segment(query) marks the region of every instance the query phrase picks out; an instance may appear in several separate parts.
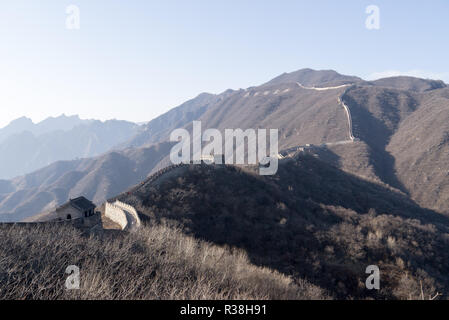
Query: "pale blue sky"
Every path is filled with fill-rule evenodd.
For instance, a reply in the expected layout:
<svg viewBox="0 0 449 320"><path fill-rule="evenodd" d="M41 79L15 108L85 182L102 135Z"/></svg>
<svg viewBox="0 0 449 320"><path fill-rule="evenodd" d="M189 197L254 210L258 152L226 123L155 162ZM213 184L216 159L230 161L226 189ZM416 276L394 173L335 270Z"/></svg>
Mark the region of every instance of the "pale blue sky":
<svg viewBox="0 0 449 320"><path fill-rule="evenodd" d="M335 1L276 1L228 0L224 1L74 0L9 0L0 4L0 127L19 116L29 116L35 121L62 114L78 114L83 118L109 119L114 118L135 121L147 121L202 92L219 93L229 88L238 89L262 83L282 73L308 67L318 69L333 69L339 72L369 78L400 73L442 79L449 83L448 43L447 39L449 4L448 0L418 1L363 1L357 0ZM71 4L80 8L81 30L66 30L66 7ZM372 4L380 7L380 30L365 29L366 7Z"/></svg>

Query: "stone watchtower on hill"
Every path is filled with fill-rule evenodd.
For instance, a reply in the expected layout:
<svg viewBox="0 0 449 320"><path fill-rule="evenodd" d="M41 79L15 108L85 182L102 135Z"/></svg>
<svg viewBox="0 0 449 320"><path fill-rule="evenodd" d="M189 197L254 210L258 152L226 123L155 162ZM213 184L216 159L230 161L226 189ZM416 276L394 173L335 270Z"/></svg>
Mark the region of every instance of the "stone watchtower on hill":
<svg viewBox="0 0 449 320"><path fill-rule="evenodd" d="M82 218L86 218L94 215L96 206L90 201L84 197L77 197L79 198L72 199L68 202L55 210L56 219L61 220L69 220Z"/></svg>

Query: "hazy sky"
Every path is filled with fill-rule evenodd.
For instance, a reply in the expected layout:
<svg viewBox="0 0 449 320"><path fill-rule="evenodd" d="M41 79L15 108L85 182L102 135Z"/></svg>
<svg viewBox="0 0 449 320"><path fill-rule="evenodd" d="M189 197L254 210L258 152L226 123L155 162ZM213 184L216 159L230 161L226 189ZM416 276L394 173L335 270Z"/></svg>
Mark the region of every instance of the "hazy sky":
<svg viewBox="0 0 449 320"><path fill-rule="evenodd" d="M83 118L109 119L114 118L135 121L147 121L202 92L220 93L228 88L238 89L262 83L282 73L308 67L318 69L334 69L341 73L361 76L368 79L400 73L442 79L449 83L449 45L447 41L449 2L445 0L421 1L365 1L357 0L335 1L255 1L247 0L205 1L93 0L11 0L2 2L0 6L0 128L19 116L27 116L38 121L50 116L79 114ZM369 30L364 26L368 14L364 11L368 5L377 5L380 9L380 30ZM80 30L66 29L66 7L72 4L80 8Z"/></svg>

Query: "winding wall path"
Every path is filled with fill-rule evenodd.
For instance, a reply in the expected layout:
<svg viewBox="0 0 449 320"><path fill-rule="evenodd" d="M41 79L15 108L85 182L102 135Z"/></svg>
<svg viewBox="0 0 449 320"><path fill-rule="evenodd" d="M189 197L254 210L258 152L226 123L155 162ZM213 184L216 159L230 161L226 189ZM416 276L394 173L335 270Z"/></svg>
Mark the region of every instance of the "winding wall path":
<svg viewBox="0 0 449 320"><path fill-rule="evenodd" d="M343 107L346 113L348 121L349 126L348 129L348 133L350 140L342 141L331 143L326 143L323 145L329 145L344 144L352 142L356 139L353 134L353 130L352 119L349 107L344 103L342 98L346 93L349 88L353 86L353 84L347 84L338 86L328 87L308 87L304 86L298 82L296 84L300 87L304 89L310 90L321 91L330 90L334 90L343 88L347 88L337 99L339 104Z"/></svg>
<svg viewBox="0 0 449 320"><path fill-rule="evenodd" d="M343 101L343 97L346 93L349 88L353 86L353 84L347 84L338 86L328 87L309 87L305 86L298 82L296 83L299 87L308 90L322 91L331 90L335 90L343 88L347 88L337 99L338 103L344 108L347 118L348 122L348 132L349 140L345 140L334 142L324 143L319 145L315 145L315 147L325 147L339 145L349 144L354 142L358 140L358 139L354 137L353 132L352 116L349 108ZM287 149L280 151L279 156L280 160L281 159L286 157L282 154L288 154L293 153L297 151L302 148L307 148L311 146L306 145L304 146L298 146Z"/></svg>
<svg viewBox="0 0 449 320"><path fill-rule="evenodd" d="M321 144L315 147L325 147L330 146L348 144L358 140L354 137L353 132L352 118L349 107L344 103L342 98L349 88L353 86L353 84L346 84L338 86L328 87L307 87L297 82L296 84L303 89L319 91L334 90L343 88L347 88L337 99L339 104L343 107L347 116L349 126L348 129L349 139L351 140L346 140ZM189 164L179 164L175 165L171 165L159 170L150 176L140 183L136 185L126 192L119 195L109 200L110 201L115 201L126 196L134 195L139 189L147 187L153 184L157 184L162 176L167 177L167 174L171 172L180 168L187 167ZM287 152L289 151L293 152L301 148L306 148L309 146L297 146L280 152ZM279 158L284 158L280 153L279 154ZM132 206L137 204L131 203Z"/></svg>

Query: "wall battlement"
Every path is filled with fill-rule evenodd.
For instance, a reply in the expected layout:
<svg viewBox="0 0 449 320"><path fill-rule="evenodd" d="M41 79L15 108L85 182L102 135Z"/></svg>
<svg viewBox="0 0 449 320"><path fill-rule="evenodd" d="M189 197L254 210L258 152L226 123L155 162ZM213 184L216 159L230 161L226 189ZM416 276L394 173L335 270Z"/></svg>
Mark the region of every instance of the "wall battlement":
<svg viewBox="0 0 449 320"><path fill-rule="evenodd" d="M114 222L118 224L121 228L123 230L127 227L128 223L128 221L125 213L123 209L117 205L106 202L105 205L105 216Z"/></svg>
<svg viewBox="0 0 449 320"><path fill-rule="evenodd" d="M116 200L114 204L117 208L118 207L127 212L131 215L134 222L135 227L140 227L141 223L140 219L136 210L134 207L128 204L122 202L118 200Z"/></svg>

